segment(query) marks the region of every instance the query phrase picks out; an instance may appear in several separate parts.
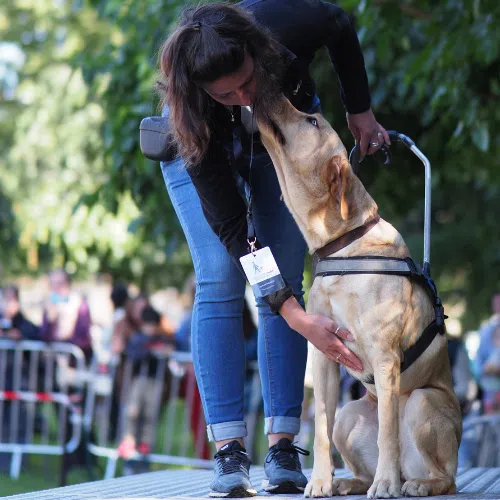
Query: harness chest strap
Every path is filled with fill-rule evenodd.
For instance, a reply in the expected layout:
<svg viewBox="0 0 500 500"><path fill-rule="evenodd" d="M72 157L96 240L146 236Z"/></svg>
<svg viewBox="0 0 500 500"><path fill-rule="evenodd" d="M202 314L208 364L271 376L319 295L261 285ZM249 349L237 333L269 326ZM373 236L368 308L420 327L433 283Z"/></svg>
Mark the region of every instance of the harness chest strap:
<svg viewBox="0 0 500 500"><path fill-rule="evenodd" d="M403 359L400 369L402 373L409 368L430 345L438 333L442 335L445 333L444 319L446 318L442 304L433 281L429 275L423 272L417 264L410 258L403 259L377 256L363 256L361 257L342 257L338 258L330 257L321 259L315 263L314 272L314 277L319 276L344 275L351 274L380 274L405 276L418 282L424 287L432 300L435 312L435 320L425 328L415 344L403 352Z"/></svg>

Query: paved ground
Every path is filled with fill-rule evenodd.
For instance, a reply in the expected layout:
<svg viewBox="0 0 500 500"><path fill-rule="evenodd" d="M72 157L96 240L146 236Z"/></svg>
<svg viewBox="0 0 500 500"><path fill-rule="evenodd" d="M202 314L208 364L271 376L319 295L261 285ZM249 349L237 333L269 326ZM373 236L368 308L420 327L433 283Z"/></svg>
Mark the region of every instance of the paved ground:
<svg viewBox="0 0 500 500"><path fill-rule="evenodd" d="M198 498L206 497L212 472L205 470L169 470L109 480L71 486L62 488L6 497L5 498L20 500L99 500L105 499L122 500L150 500L154 499L175 500ZM438 500L469 499L500 499L500 468L488 469L475 468L460 470L458 475L457 484L460 493L444 497L425 497ZM263 468L255 467L252 471L252 481L255 487L259 487L264 476ZM365 496L354 495L346 497L335 497L339 499L358 500L366 498ZM336 477L347 477L351 474L344 470L337 470ZM301 495L276 495L282 498L301 498ZM255 499L269 500L270 495L264 494ZM309 475L311 471L305 471Z"/></svg>

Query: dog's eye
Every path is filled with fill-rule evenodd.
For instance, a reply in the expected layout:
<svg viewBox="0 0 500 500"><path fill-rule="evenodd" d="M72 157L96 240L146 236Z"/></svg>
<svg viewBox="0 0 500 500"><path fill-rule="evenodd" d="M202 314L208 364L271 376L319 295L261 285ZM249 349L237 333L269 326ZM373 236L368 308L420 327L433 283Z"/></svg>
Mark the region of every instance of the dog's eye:
<svg viewBox="0 0 500 500"><path fill-rule="evenodd" d="M308 117L307 119L314 127L318 128L318 122L316 118L312 117Z"/></svg>

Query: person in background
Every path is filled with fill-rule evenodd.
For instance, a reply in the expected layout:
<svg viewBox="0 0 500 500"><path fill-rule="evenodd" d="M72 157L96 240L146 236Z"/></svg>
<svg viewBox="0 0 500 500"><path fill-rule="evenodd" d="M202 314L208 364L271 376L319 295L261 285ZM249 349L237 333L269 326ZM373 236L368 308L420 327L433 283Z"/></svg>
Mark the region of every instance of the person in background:
<svg viewBox="0 0 500 500"><path fill-rule="evenodd" d="M169 342L174 342L174 337L177 326L166 314L160 313L160 327L159 331Z"/></svg>
<svg viewBox="0 0 500 500"><path fill-rule="evenodd" d="M110 438L114 440L118 437L120 406L120 396L122 393L125 371L124 373L125 350L130 339L140 328L142 311L149 304L144 294L140 294L127 300L124 308L125 312L124 316L120 319L114 325L112 330L110 343L111 347L111 354L116 358L115 361L117 363L115 376L113 382L111 413L110 414Z"/></svg>
<svg viewBox="0 0 500 500"><path fill-rule="evenodd" d="M70 275L62 269L57 269L49 273L50 294L43 311L43 319L40 331L40 340L47 342L64 342L72 344L80 348L83 352L86 363L90 363L93 353L91 331L91 318L88 303L81 294L73 290ZM62 357L57 359L56 387L68 387L70 394L73 390L73 386L80 375L76 369L75 359L71 356L69 360ZM69 455L67 464L69 467L88 466L91 459L84 442L82 440L77 449ZM72 435L74 424L68 416L66 425L68 426L68 435ZM81 405L86 405L84 399Z"/></svg>
<svg viewBox="0 0 500 500"><path fill-rule="evenodd" d="M113 311L112 326L114 327L120 320L126 316L126 307L130 299L127 285L121 282L119 282L114 285L112 289L110 298L113 304Z"/></svg>
<svg viewBox="0 0 500 500"><path fill-rule="evenodd" d="M40 328L27 319L21 311L19 296L19 290L17 286L13 285L8 285L3 290L3 320L0 335L14 340L40 340Z"/></svg>
<svg viewBox="0 0 500 500"><path fill-rule="evenodd" d="M489 354L484 363L479 381L483 391L483 410L484 414L488 414L500 412L500 324L497 324L493 329L491 337L491 348Z"/></svg>
<svg viewBox="0 0 500 500"><path fill-rule="evenodd" d="M112 334L111 343L112 350L114 354L123 354L130 339L140 328L141 324L141 316L144 308L149 305L146 296L140 293L139 295L127 301L125 308L125 315L116 323Z"/></svg>
<svg viewBox="0 0 500 500"><path fill-rule="evenodd" d="M460 405L462 416L465 416L469 408L469 385L472 380L472 375L470 367L470 362L467 351L462 341L459 339L448 336L448 352L452 374L454 390Z"/></svg>
<svg viewBox="0 0 500 500"><path fill-rule="evenodd" d="M498 327L500 327L500 293L494 294L491 301L492 315L488 321L480 328L479 333L480 342L475 361L475 372L476 376L479 381L480 388L483 393L483 411L488 412L493 411L500 404L495 402L496 397L494 395L497 391L497 385L500 390L500 374L495 367L497 363L496 358L498 351Z"/></svg>
<svg viewBox="0 0 500 500"><path fill-rule="evenodd" d="M92 354L92 344L90 332L91 320L88 303L80 294L72 290L70 275L62 269L52 271L49 275L50 295L43 313L43 320L40 333L41 340L49 342L69 342L81 348L88 362Z"/></svg>
<svg viewBox="0 0 500 500"><path fill-rule="evenodd" d="M253 388L254 371L252 364L258 360L258 330L253 318L246 297L243 304L243 311L242 315L243 323L243 334L245 341L245 352L246 368L244 392L244 412L245 416L250 410L260 410L262 401L260 398L259 408L250 408L254 400Z"/></svg>
<svg viewBox="0 0 500 500"><path fill-rule="evenodd" d="M0 338L6 338L17 341L26 340L40 340L40 331L38 327L26 318L21 311L19 297L19 290L17 286L13 285L8 285L3 290L2 306L3 314L0 330ZM8 351L5 357L6 364L6 368L0 366L0 374L3 370L5 374L4 389L9 390L19 390L28 388L28 378L30 358L30 353L24 353L20 373L20 378L18 382L18 386L14 387L16 376L16 359L14 351Z"/></svg>
<svg viewBox="0 0 500 500"><path fill-rule="evenodd" d="M39 340L40 336L39 328L25 317L21 310L18 287L14 285L7 285L3 290L0 300L2 313L0 321L0 338L5 338L16 341L29 340ZM7 366L0 366L0 374L4 373L3 385L0 389L7 390L33 390L29 385L30 363L32 358L30 353L24 353L20 361L13 350L8 350L2 359ZM13 407L11 402L3 402L0 414L0 430L5 439L12 438L17 442L25 442L27 428L27 412L26 405L18 406L16 417L12 411ZM10 454L0 453L0 472L9 472ZM12 429L11 424L14 417L17 421L17 437L11 435ZM35 418L39 418L40 414L36 413Z"/></svg>
<svg viewBox="0 0 500 500"><path fill-rule="evenodd" d="M161 331L161 315L149 305L142 310L141 317L141 327L128 341L125 352L128 360L133 361L133 374L127 403L125 435L118 449L119 455L126 460L130 459L138 452L143 455L149 454L154 444L155 433L154 422L155 415L159 410L158 406L161 400L163 380L158 377L159 357L165 357L172 352L173 347L165 342L165 338ZM138 430L139 426L142 431L140 439L138 437Z"/></svg>
<svg viewBox="0 0 500 500"><path fill-rule="evenodd" d="M194 274L191 274L187 279L184 285L184 288L182 296L185 310L177 329L175 331L174 335L175 347L178 352L191 352L191 329L193 305L196 291L196 280Z"/></svg>
<svg viewBox="0 0 500 500"><path fill-rule="evenodd" d="M465 346L461 339L448 336L448 353L452 375L454 390L460 405L464 424L467 423L472 401L469 397L469 390L470 384L473 380L468 354ZM474 431L472 433L465 431L462 437L458 453L458 461L459 467L471 467L476 463L477 455L477 442Z"/></svg>

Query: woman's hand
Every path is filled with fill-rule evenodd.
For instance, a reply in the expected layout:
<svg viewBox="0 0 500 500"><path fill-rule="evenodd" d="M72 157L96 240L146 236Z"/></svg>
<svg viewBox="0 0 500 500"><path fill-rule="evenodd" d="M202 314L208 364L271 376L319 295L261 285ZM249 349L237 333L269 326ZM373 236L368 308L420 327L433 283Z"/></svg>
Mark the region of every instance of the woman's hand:
<svg viewBox="0 0 500 500"><path fill-rule="evenodd" d="M353 353L344 345L340 339L350 341L354 340L351 333L347 329L341 328L331 319L318 314L307 314L294 297L289 297L285 302L279 312L292 328L302 335L331 360L343 365L356 371L363 371L362 363L357 356Z"/></svg>
<svg viewBox="0 0 500 500"><path fill-rule="evenodd" d="M348 126L356 142L360 144L360 160L362 160L366 154L370 155L377 151L384 143L388 145L391 144L389 136L386 130L377 122L371 109L370 109L362 113L352 114L347 113L346 115Z"/></svg>
<svg viewBox="0 0 500 500"><path fill-rule="evenodd" d="M356 371L362 371L363 367L362 363L357 356L344 345L340 339L350 341L354 340L351 333L346 328L341 328L328 317L317 314L307 314L304 320L305 325L303 333L297 330L322 352L331 360L343 365Z"/></svg>

